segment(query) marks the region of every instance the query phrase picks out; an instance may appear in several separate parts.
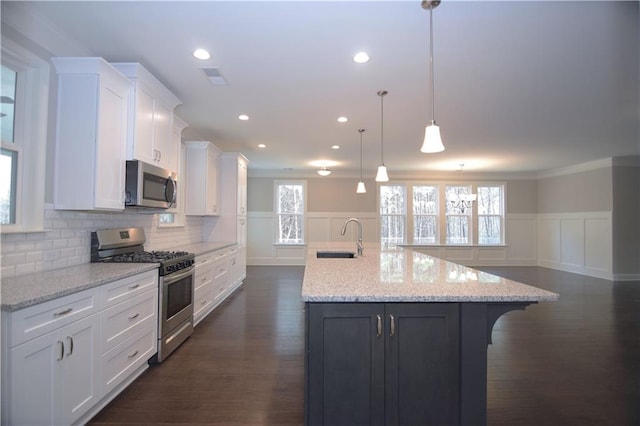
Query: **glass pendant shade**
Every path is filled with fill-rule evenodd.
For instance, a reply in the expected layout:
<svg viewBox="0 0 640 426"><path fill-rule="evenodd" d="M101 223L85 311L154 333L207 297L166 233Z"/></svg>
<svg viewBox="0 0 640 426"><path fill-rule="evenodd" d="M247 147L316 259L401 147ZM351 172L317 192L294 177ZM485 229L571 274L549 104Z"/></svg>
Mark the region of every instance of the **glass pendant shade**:
<svg viewBox="0 0 640 426"><path fill-rule="evenodd" d="M360 181L359 181L357 185L357 189L356 192L359 193L366 193L366 189L365 184L362 180Z"/></svg>
<svg viewBox="0 0 640 426"><path fill-rule="evenodd" d="M433 120L425 129L425 135L422 147L421 148L421 152L426 153L435 153L440 152L445 150L440 134L440 129L438 125L437 126Z"/></svg>
<svg viewBox="0 0 640 426"><path fill-rule="evenodd" d="M388 182L389 178L387 173L387 169L385 165L381 164L378 168L375 180L377 182Z"/></svg>

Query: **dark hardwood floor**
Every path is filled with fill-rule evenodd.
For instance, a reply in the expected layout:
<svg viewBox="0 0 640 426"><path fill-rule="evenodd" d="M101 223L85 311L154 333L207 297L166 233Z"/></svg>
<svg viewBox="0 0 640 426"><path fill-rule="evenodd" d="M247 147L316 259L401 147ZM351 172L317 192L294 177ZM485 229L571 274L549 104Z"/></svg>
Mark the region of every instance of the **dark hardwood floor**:
<svg viewBox="0 0 640 426"><path fill-rule="evenodd" d="M640 426L640 282L613 282L536 267L493 267L479 269L560 293L560 301L529 306L525 311L510 312L499 319L494 328L493 341L488 350L488 425L625 425ZM250 266L245 284L225 302L198 325L192 337L161 365L153 366L92 420L92 424L158 424L261 425L301 425L303 421L304 320L300 292L304 269L300 267Z"/></svg>

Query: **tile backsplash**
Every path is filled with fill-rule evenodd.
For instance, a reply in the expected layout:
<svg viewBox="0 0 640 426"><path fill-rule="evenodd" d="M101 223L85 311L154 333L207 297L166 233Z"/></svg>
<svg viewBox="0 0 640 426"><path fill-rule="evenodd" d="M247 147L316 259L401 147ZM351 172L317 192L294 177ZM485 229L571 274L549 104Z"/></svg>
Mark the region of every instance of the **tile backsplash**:
<svg viewBox="0 0 640 426"><path fill-rule="evenodd" d="M109 213L101 212L83 212L54 210L52 204L45 204L44 232L30 233L1 234L1 277L8 277L62 268L90 262L90 233L98 229L125 227L140 227L144 228L147 241L145 245L145 250L170 250L178 246L202 241L203 217L186 216L184 227L158 227L158 214L118 212Z"/></svg>

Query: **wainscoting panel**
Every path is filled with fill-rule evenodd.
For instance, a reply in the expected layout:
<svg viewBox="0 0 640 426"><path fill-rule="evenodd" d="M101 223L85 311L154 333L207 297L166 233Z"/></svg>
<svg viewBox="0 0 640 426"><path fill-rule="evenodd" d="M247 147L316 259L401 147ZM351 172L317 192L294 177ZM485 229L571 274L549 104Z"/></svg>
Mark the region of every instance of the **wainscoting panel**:
<svg viewBox="0 0 640 426"><path fill-rule="evenodd" d="M587 212L585 213L574 213L542 214L538 216L538 265L551 268L607 279L613 279L612 264L612 233L611 212Z"/></svg>

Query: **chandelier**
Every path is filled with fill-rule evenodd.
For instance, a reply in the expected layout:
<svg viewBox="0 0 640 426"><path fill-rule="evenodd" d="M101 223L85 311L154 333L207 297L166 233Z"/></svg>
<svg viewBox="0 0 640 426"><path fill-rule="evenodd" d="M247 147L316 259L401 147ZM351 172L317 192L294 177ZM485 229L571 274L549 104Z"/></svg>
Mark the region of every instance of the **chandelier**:
<svg viewBox="0 0 640 426"><path fill-rule="evenodd" d="M477 194L469 194L465 193L456 193L449 195L449 200L452 207L460 210L460 212L464 214L465 210L472 208L473 204L477 198ZM463 175L463 171L464 163L461 163L460 165L461 183L461 187L464 182ZM466 188L463 190L466 191Z"/></svg>

